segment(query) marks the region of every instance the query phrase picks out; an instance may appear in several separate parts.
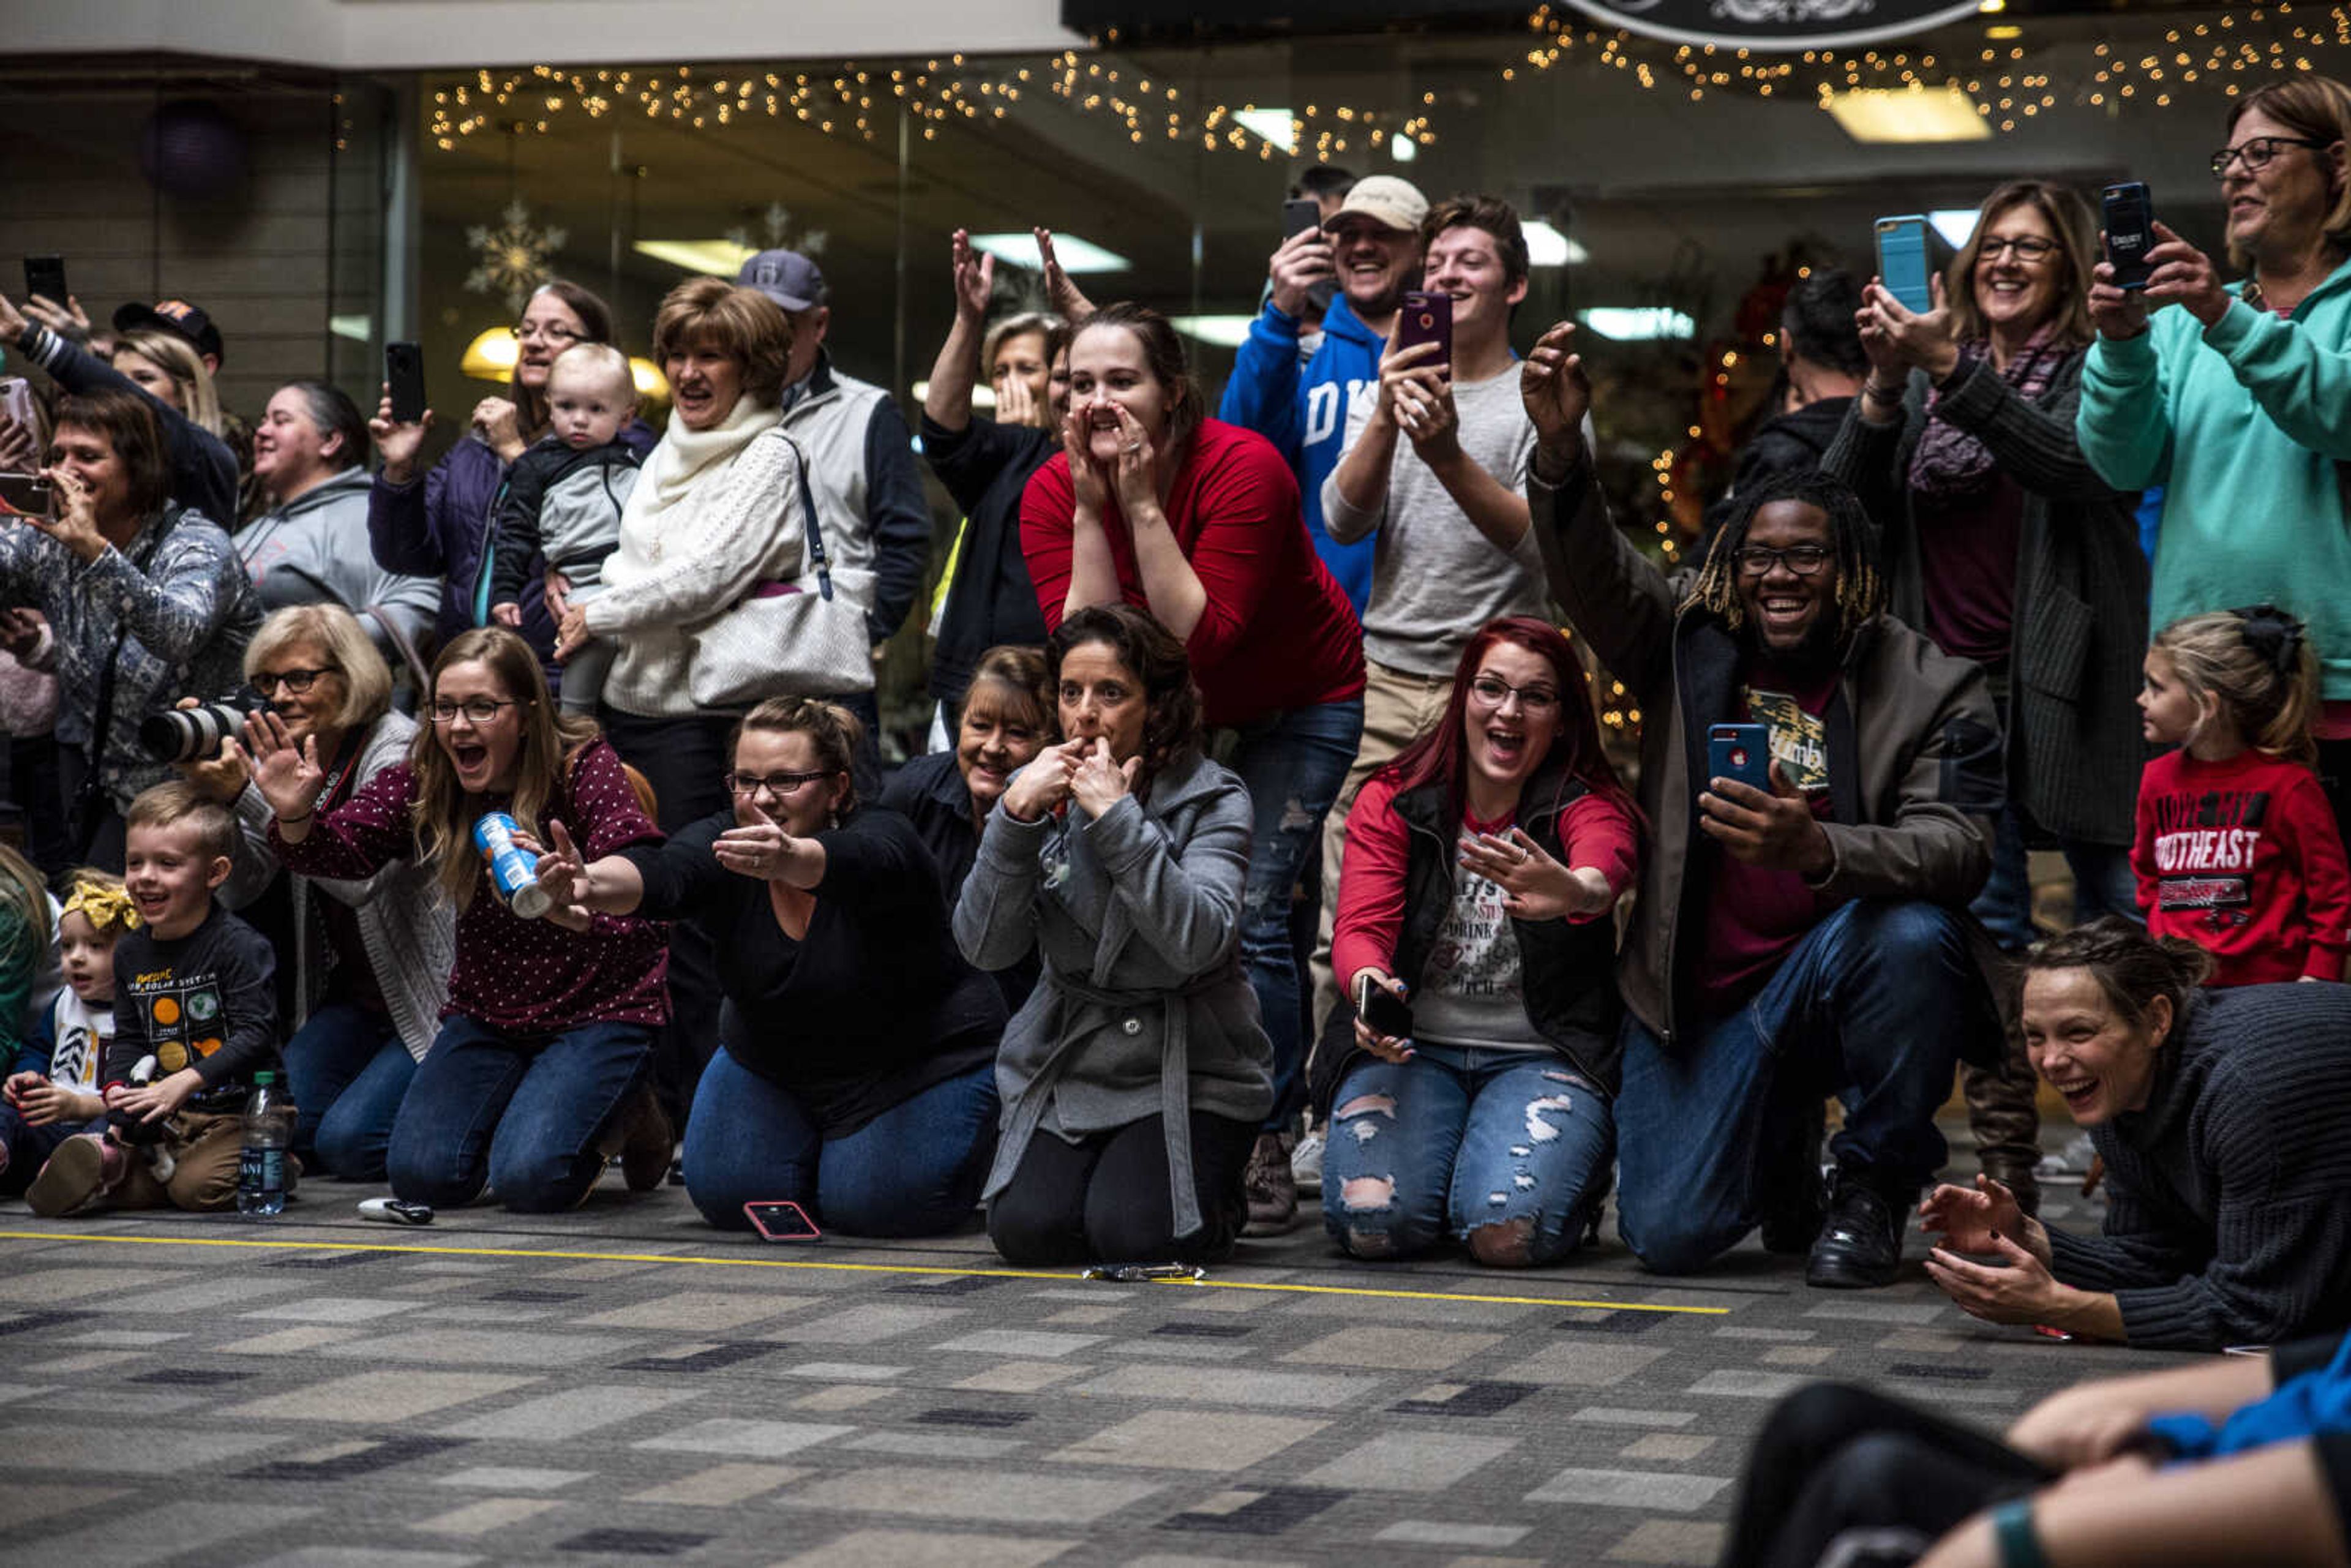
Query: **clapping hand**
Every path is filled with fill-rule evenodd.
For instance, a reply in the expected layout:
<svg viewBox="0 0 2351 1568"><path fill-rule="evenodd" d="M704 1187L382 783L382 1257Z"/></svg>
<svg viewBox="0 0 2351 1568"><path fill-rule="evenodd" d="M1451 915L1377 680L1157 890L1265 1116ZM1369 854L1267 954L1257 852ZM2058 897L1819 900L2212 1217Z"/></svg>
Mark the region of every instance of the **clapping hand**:
<svg viewBox="0 0 2351 1568"><path fill-rule="evenodd" d="M959 227L953 234L951 245L952 276L956 315L968 323L984 321L992 301L994 256L973 251L967 231Z"/></svg>
<svg viewBox="0 0 2351 1568"><path fill-rule="evenodd" d="M1594 867L1568 868L1519 828L1514 826L1505 834L1466 833L1458 840L1459 863L1464 869L1495 883L1505 892L1505 908L1513 918L1537 921L1595 913L1612 904L1614 897L1604 873Z"/></svg>
<svg viewBox="0 0 2351 1568"><path fill-rule="evenodd" d="M1098 819L1132 790L1141 765L1141 756L1130 757L1123 764L1113 759L1108 739L1097 736L1089 749L1081 754L1070 776L1070 794L1090 819Z"/></svg>
<svg viewBox="0 0 2351 1568"><path fill-rule="evenodd" d="M2002 1259L2001 1265L1978 1264L1942 1248L1933 1249L1925 1263L1927 1273L1964 1312L1984 1321L2001 1323L2031 1323L2049 1321L2062 1309L2061 1287L2054 1280L2047 1261L2021 1245L2004 1231L1991 1234L1991 1250Z"/></svg>
<svg viewBox="0 0 2351 1568"><path fill-rule="evenodd" d="M1037 225L1031 231L1039 252L1049 303L1053 311L1073 325L1094 310L1094 305L1074 284L1055 256L1051 230Z"/></svg>
<svg viewBox="0 0 2351 1568"><path fill-rule="evenodd" d="M242 743L231 737L223 748L247 770L253 783L281 823L300 821L311 816L327 780L319 761L317 736L309 735L297 747L281 718L274 712L266 711L247 716Z"/></svg>
<svg viewBox="0 0 2351 1568"><path fill-rule="evenodd" d="M1951 1183L1939 1183L1917 1207L1922 1230L1943 1237L1945 1245L1959 1252L1987 1254L1997 1251L1993 1239L2001 1234L2015 1235L2027 1224L2021 1207L2006 1185L1980 1173L1972 1189Z"/></svg>
<svg viewBox="0 0 2351 1568"><path fill-rule="evenodd" d="M1592 386L1579 355L1573 351L1576 327L1564 321L1543 332L1521 367L1520 390L1523 406L1536 429L1544 466L1553 472L1571 467L1583 456L1582 425L1593 402Z"/></svg>

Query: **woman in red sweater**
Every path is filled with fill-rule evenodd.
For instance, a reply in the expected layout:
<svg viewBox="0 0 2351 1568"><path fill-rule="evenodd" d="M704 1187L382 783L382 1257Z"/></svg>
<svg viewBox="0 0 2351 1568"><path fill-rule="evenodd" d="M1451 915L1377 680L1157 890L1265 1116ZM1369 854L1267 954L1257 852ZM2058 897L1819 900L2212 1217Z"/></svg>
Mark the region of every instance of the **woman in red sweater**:
<svg viewBox="0 0 2351 1568"><path fill-rule="evenodd" d="M1304 528L1294 476L1276 450L1259 435L1207 417L1177 335L1159 313L1129 303L1097 309L1077 325L1070 348L1070 409L1062 427L1063 448L1030 479L1022 501L1021 544L1049 632L1072 611L1122 601L1145 609L1185 642L1210 726L1238 731L1230 764L1249 789L1255 818L1240 941L1242 955L1275 1054L1277 1101L1249 1165L1252 1223L1287 1226L1295 1213L1285 1131L1303 1103L1304 1026L1289 924L1290 894L1355 753L1362 734L1364 675L1360 627L1344 594L1316 555Z"/></svg>
<svg viewBox="0 0 2351 1568"><path fill-rule="evenodd" d="M1405 1258L1451 1237L1489 1267L1554 1262L1595 1228L1614 1139L1611 1102L1620 1079L1613 907L1635 873L1638 817L1601 749L1581 665L1562 633L1538 618L1512 616L1488 623L1465 647L1444 717L1365 783L1350 815L1334 936L1334 968L1349 999L1332 1017L1316 1061L1316 1101L1330 1124L1322 1189L1326 1229L1343 1250L1360 1258Z"/></svg>

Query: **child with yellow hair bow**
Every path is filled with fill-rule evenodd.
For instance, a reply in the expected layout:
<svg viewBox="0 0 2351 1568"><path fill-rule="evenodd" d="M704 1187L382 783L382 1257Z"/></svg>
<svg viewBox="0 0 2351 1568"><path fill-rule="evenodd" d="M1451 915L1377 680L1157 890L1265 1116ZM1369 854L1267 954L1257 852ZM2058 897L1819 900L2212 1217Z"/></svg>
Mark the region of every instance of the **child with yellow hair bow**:
<svg viewBox="0 0 2351 1568"><path fill-rule="evenodd" d="M73 873L56 927L64 986L16 1054L13 1069L0 1090L0 1196L21 1197L47 1156L68 1138L90 1128L105 1115L99 1078L113 1029L113 948L118 939L138 925L138 917L120 878L88 868ZM0 846L0 926L11 924L7 883L16 880L5 846ZM10 967L0 959L0 1005L5 1005ZM47 927L46 896L41 894L38 923L45 941ZM39 890L37 873L29 885Z"/></svg>

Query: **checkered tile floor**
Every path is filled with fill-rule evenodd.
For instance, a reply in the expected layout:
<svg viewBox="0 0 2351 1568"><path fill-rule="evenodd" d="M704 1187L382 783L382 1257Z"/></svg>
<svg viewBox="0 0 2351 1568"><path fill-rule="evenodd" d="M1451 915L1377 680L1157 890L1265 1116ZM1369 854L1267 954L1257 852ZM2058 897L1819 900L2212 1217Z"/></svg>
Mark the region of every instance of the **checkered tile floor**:
<svg viewBox="0 0 2351 1568"><path fill-rule="evenodd" d="M16 1568L94 1563L455 1568L461 1564L626 1563L1018 1565L1046 1563L1711 1563L1748 1438L1775 1396L1816 1376L1859 1380L1995 1426L2075 1378L2165 1364L2143 1352L2047 1343L1958 1315L1916 1269L1892 1290L1848 1295L1807 1291L1799 1260L1745 1250L1692 1280L1645 1275L1614 1241L1562 1269L1503 1275L1453 1260L1373 1270L1337 1259L1314 1226L1245 1248L1205 1285L1118 1285L1004 1270L978 1233L917 1244L776 1246L710 1232L675 1188L631 1200L613 1179L579 1213L526 1224L493 1211L449 1214L419 1231L359 1223L351 1204L374 1189L319 1182L279 1220L141 1215L49 1223L0 1204L0 1559ZM2084 1206L2056 1223L2095 1224Z"/></svg>

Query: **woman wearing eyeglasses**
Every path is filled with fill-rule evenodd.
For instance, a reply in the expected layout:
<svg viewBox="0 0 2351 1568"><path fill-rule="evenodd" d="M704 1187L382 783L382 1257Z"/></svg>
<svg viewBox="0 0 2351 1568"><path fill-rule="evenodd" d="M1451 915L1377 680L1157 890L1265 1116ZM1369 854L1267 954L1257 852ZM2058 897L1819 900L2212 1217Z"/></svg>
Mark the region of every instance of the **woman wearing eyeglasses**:
<svg viewBox="0 0 2351 1568"><path fill-rule="evenodd" d="M427 473L419 459L433 413L412 424L393 421L388 384L370 426L382 465L369 498L368 530L374 559L383 570L443 579L436 640L444 643L467 628L489 623L490 527L510 465L550 427L545 386L555 358L576 342L612 343L615 336L611 310L597 295L576 284L558 279L540 286L530 297L515 329L517 356L506 395L485 396L473 407L467 434ZM556 625L539 594L530 593L520 601L523 636L551 671ZM656 433L640 418L625 427L621 437L643 455L654 445Z"/></svg>
<svg viewBox="0 0 2351 1568"><path fill-rule="evenodd" d="M404 859L425 870L455 912L453 965L441 1029L400 1103L385 1161L395 1195L440 1208L465 1206L490 1185L509 1211L555 1213L580 1204L605 1168L605 1134L620 1142L632 1188L657 1183L668 1162L669 1136L640 1095L656 1030L666 1021L667 925L638 917L523 919L499 894L472 835L484 814L504 811L517 822L525 852L534 852L558 821L594 856L660 840L619 758L589 720L558 713L534 652L513 632L493 627L461 632L435 661L426 718L403 759L374 774L339 804L329 802L330 758L313 734L296 744L284 719L266 712L247 722L243 757L271 814L269 846L287 868L303 876L363 880Z"/></svg>
<svg viewBox="0 0 2351 1568"><path fill-rule="evenodd" d="M688 1195L715 1228L747 1230L746 1202L785 1198L808 1207L824 1228L865 1236L915 1236L954 1229L970 1216L995 1146L998 1099L991 1065L1007 1015L998 988L956 951L933 858L911 821L893 810L861 805L852 770L860 722L837 704L782 697L755 706L737 726L724 783L733 805L684 828L668 841L587 862L561 826L538 868L542 887L588 910L695 919L727 936L716 955L725 998L724 1042L703 1072L683 1143Z"/></svg>
<svg viewBox="0 0 2351 1568"><path fill-rule="evenodd" d="M1636 872L1638 816L1602 750L1581 664L1562 634L1538 617L1510 617L1487 623L1463 649L1444 717L1366 782L1350 818L1334 934L1333 966L1346 994L1315 1057L1315 1108L1330 1119L1322 1186L1326 1230L1343 1251L1363 1259L1405 1259L1451 1239L1486 1266L1522 1267L1557 1261L1595 1227L1614 1145L1611 1101L1620 1079L1613 908ZM1378 1009L1409 1008L1409 1025Z"/></svg>
<svg viewBox="0 0 2351 1568"><path fill-rule="evenodd" d="M381 1181L395 1114L416 1069L439 1033L454 955L454 910L438 894L431 870L405 858L361 879L291 877L295 1030L284 1054L298 1115L293 1147L307 1167L350 1180ZM419 724L392 708L392 673L360 623L340 605L313 604L278 609L263 622L245 653L246 678L266 699L291 747L314 748L326 779L317 809L340 808L376 774L401 762L414 744ZM230 805L244 831L225 901L239 908L264 888L279 868L267 841L272 809L234 750L220 758L181 767L193 783Z"/></svg>
<svg viewBox="0 0 2351 1568"><path fill-rule="evenodd" d="M2351 457L2351 183L2345 142L2351 134L2351 88L2306 73L2247 94L2231 107L2227 144L2210 161L2226 210L2227 260L2244 280L2227 285L2212 258L2159 222L2145 287L2126 290L2102 263L2088 304L2100 338L2088 357L2076 426L2088 460L2106 480L2121 487L2163 486L2161 524L2154 558L2152 622L2159 626L2192 613L2271 601L2304 619L2324 662L2319 769L2340 823L2351 824L2351 520L2340 465Z"/></svg>
<svg viewBox="0 0 2351 1568"><path fill-rule="evenodd" d="M2131 505L2089 465L2073 428L2092 330L2087 305L2096 227L2082 197L2064 186L2028 179L2000 185L1980 206L1971 237L1935 287L1935 308L1913 314L1875 280L1855 319L1871 371L1822 466L1855 487L1880 529L1892 611L1949 652L1983 666L2003 715L2008 803L1997 825L1992 873L1972 907L2004 949L2019 952L2034 938L2026 845L2037 833L2054 836L2073 870L2076 922L2113 914L2137 918L2136 884L2127 862L2143 745L2136 700L2147 631L2147 577ZM2033 1077L2019 1052L2002 1073L1970 1066L1963 1072L1980 1158L2029 1205L2037 1203Z"/></svg>

